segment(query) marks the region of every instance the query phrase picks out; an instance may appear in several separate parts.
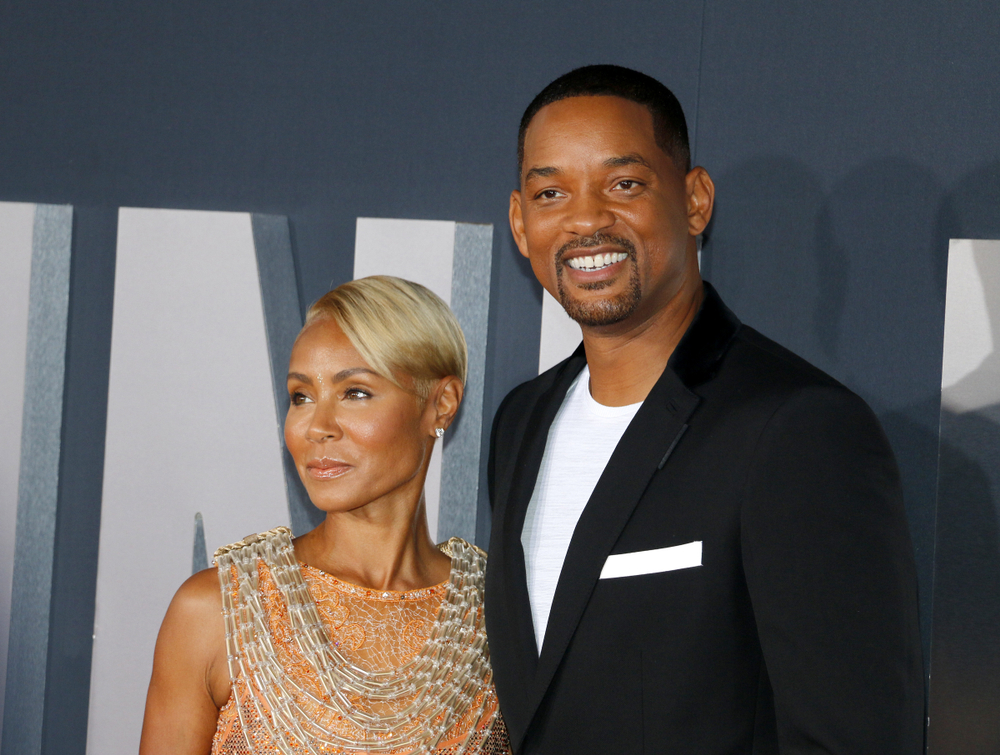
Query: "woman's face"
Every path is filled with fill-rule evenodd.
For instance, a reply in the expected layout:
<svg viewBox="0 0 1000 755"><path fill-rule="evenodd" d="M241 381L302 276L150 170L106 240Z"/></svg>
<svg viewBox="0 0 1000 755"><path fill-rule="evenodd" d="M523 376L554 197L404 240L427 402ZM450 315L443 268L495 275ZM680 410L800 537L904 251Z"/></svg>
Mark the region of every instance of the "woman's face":
<svg viewBox="0 0 1000 755"><path fill-rule="evenodd" d="M387 502L392 510L397 505L412 507L420 498L437 415L432 405L373 372L334 320L322 318L307 326L295 343L290 360L288 386L291 401L284 427L285 441L313 504L327 513L356 510L375 501Z"/></svg>

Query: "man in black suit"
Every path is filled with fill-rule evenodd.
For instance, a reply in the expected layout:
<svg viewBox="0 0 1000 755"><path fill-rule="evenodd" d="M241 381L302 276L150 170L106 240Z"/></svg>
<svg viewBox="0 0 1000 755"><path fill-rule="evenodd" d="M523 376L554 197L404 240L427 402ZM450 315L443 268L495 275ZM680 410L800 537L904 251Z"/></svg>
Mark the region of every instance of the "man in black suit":
<svg viewBox="0 0 1000 755"><path fill-rule="evenodd" d="M831 378L740 322L699 274L696 240L711 218L715 187L704 168L690 169L684 113L670 91L644 74L612 66L593 66L571 72L546 87L526 109L519 137L520 189L511 194L510 217L514 238L541 283L582 326L583 344L570 359L510 392L495 418L489 463L493 518L485 607L497 691L515 753L842 753L882 755L922 753L923 686L915 574L896 465L878 421L863 401Z"/></svg>

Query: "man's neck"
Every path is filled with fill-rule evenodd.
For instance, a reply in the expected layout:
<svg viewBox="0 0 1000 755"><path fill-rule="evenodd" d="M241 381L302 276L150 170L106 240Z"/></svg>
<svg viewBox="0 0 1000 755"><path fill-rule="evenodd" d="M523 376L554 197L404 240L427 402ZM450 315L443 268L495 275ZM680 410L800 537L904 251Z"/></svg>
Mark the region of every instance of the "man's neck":
<svg viewBox="0 0 1000 755"><path fill-rule="evenodd" d="M642 402L660 377L670 357L699 310L704 297L703 287L699 277L675 295L666 306L649 317L624 330L583 327L583 338L590 375L590 393L598 403L608 406L622 406Z"/></svg>

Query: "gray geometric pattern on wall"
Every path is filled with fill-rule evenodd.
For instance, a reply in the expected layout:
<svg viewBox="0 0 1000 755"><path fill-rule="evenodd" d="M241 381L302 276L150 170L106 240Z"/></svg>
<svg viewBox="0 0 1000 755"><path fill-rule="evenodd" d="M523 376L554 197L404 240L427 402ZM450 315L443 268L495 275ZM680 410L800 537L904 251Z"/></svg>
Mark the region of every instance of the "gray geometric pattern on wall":
<svg viewBox="0 0 1000 755"><path fill-rule="evenodd" d="M16 534L11 601L11 618L1 752L5 755L39 752L41 746L49 636L49 619L61 447L73 211L71 206L37 205L34 218L25 373L25 399L23 409Z"/></svg>

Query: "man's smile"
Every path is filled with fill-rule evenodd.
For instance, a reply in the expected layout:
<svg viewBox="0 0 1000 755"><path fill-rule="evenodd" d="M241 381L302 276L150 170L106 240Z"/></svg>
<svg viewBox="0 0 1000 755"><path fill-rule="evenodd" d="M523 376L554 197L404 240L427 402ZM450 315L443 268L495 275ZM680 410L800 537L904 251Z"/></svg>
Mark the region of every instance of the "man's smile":
<svg viewBox="0 0 1000 755"><path fill-rule="evenodd" d="M579 274L584 274L583 280L590 280L590 274L602 272L611 273L609 269L623 262L635 254L635 247L628 239L602 232L598 232L589 237L579 238L563 245L556 254L555 261L560 278L563 268L567 267Z"/></svg>
<svg viewBox="0 0 1000 755"><path fill-rule="evenodd" d="M600 270L622 261L628 258L628 254L623 252L616 252L600 254L574 257L565 261L567 266L576 270L588 271L595 271Z"/></svg>

